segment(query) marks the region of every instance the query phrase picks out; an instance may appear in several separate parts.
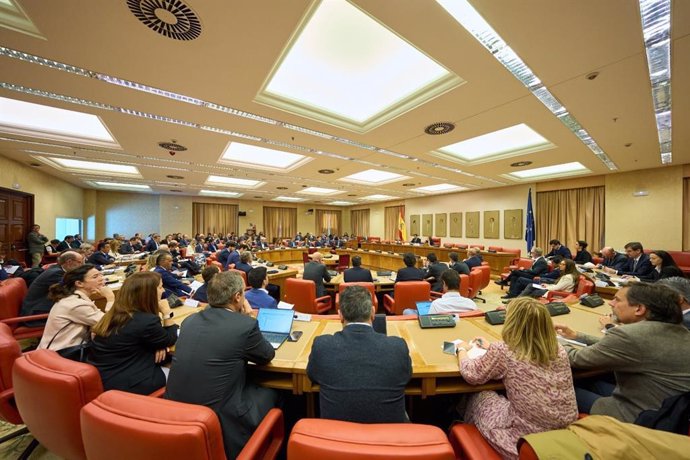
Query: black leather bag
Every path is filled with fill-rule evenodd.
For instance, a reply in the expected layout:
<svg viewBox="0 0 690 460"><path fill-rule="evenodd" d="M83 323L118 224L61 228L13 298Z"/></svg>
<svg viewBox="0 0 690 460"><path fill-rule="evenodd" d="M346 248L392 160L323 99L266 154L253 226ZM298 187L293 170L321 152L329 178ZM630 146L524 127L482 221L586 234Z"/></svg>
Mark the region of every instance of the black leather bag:
<svg viewBox="0 0 690 460"><path fill-rule="evenodd" d="M92 343L90 338L90 334L87 330L86 336L80 344L64 348L55 351L61 356L67 359L80 362L86 362L90 352ZM48 344L46 348L49 349L55 339L59 334L61 332L73 322L70 322L61 328L53 337Z"/></svg>
<svg viewBox="0 0 690 460"><path fill-rule="evenodd" d="M597 294L593 294L591 295L587 295L580 300L580 304L587 307L594 308L600 306L604 304L604 300L598 295Z"/></svg>

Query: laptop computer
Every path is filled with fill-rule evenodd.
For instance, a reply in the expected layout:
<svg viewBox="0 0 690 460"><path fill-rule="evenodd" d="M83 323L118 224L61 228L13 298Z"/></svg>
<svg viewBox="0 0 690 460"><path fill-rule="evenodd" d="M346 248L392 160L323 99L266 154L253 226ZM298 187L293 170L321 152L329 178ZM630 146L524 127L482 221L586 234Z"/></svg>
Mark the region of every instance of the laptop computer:
<svg viewBox="0 0 690 460"><path fill-rule="evenodd" d="M416 301L416 306L418 313L418 315L428 315L429 313L430 307L432 302L430 301L418 301L417 303Z"/></svg>
<svg viewBox="0 0 690 460"><path fill-rule="evenodd" d="M259 328L263 336L275 349L279 348L282 344L288 338L292 325L294 314L293 310L289 310L266 308L260 308L258 314L257 319Z"/></svg>

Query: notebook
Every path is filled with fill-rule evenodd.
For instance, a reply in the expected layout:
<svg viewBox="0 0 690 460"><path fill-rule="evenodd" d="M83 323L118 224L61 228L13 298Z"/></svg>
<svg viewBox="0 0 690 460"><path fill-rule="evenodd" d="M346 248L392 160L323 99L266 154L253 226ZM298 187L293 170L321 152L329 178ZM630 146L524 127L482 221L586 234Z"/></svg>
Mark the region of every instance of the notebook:
<svg viewBox="0 0 690 460"><path fill-rule="evenodd" d="M416 306L418 313L418 315L428 315L429 313L430 307L432 302L430 301L418 301L417 303L416 301Z"/></svg>
<svg viewBox="0 0 690 460"><path fill-rule="evenodd" d="M257 318L259 328L264 338L276 349L280 347L284 341L288 338L292 325L294 313L292 310L288 310L267 308L260 308Z"/></svg>

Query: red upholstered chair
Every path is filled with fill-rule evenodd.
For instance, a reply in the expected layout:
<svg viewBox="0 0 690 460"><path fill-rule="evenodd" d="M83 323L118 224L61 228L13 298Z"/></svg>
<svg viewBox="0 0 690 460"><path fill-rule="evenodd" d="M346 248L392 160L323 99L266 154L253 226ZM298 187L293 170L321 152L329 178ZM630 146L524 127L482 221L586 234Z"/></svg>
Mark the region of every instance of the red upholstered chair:
<svg viewBox="0 0 690 460"><path fill-rule="evenodd" d="M517 262L508 266L504 267L500 276L500 279L503 281L507 279L510 274L512 270L525 270L530 269L533 263L533 260L529 258L518 258ZM503 286L500 288L503 289Z"/></svg>
<svg viewBox="0 0 690 460"><path fill-rule="evenodd" d="M503 252L503 247L497 246L489 246L488 248L488 252L489 251Z"/></svg>
<svg viewBox="0 0 690 460"><path fill-rule="evenodd" d="M476 244L471 244L470 243L469 248L479 248L480 250L484 250L485 248L485 246L484 245Z"/></svg>
<svg viewBox="0 0 690 460"><path fill-rule="evenodd" d="M594 283L582 275L580 275L575 293L574 293L575 296L579 297L585 294L592 294L594 291ZM562 291L548 291L546 298L549 302L559 299L567 297L573 294L572 292Z"/></svg>
<svg viewBox="0 0 690 460"><path fill-rule="evenodd" d="M27 292L27 286L23 279L19 278L11 278L4 281L0 282L0 322L7 324L12 330L13 335L17 340L29 338L40 338L43 334L44 326L34 327L27 327L22 325L25 321L44 320L48 319L48 314L44 314L19 317L22 302Z"/></svg>
<svg viewBox="0 0 690 460"><path fill-rule="evenodd" d="M308 250L308 254L310 254L314 253L318 251L318 248L314 247L310 247Z"/></svg>
<svg viewBox="0 0 690 460"><path fill-rule="evenodd" d="M229 269L228 271L239 274L242 277L245 287L247 286L247 275L245 271L234 269Z"/></svg>
<svg viewBox="0 0 690 460"><path fill-rule="evenodd" d="M295 278L287 278L285 281L285 300L287 303L294 304L294 310L299 312L311 314L319 314L328 312L331 307L331 297L328 295L316 298L316 287L314 281Z"/></svg>
<svg viewBox="0 0 690 460"><path fill-rule="evenodd" d="M468 248L468 244L462 243L457 243L453 245L453 247L461 249L466 249Z"/></svg>
<svg viewBox="0 0 690 460"><path fill-rule="evenodd" d="M490 280L491 270L490 266L482 264L482 265L473 268L473 270L481 270L481 280L478 289L477 293L475 295L475 300L480 300L484 303L486 303L486 300L480 297L479 298L480 291L486 288L490 284Z"/></svg>
<svg viewBox="0 0 690 460"><path fill-rule="evenodd" d="M426 301L430 300L430 284L426 281L405 281L396 283L394 289L394 298L388 295L384 295L384 307L389 314L397 315L401 315L405 309L416 309L416 301Z"/></svg>
<svg viewBox="0 0 690 460"><path fill-rule="evenodd" d="M350 254L342 254L339 256L338 263L336 269L338 272L342 272L350 267Z"/></svg>
<svg viewBox="0 0 690 460"><path fill-rule="evenodd" d="M146 460L157 458L170 460L183 459L226 459L220 422L213 410L204 406L189 404L112 390L102 394L81 409L81 431L88 460ZM244 460L275 459L284 439L283 415L279 409L271 409L236 459Z"/></svg>
<svg viewBox="0 0 690 460"><path fill-rule="evenodd" d="M470 284L469 298L473 299L478 299L479 293L484 276L482 272L478 267L474 267L470 272L469 278ZM485 300L483 299L479 299L480 300Z"/></svg>
<svg viewBox="0 0 690 460"><path fill-rule="evenodd" d="M409 423L391 424L366 424L324 419L301 419L295 424L288 441L287 460L315 460L319 459L338 460L386 460L396 458L408 460L455 460L456 456L448 439L442 430L433 426Z"/></svg>
<svg viewBox="0 0 690 460"><path fill-rule="evenodd" d="M81 433L79 415L81 408L103 392L100 375L94 366L63 358L54 351L41 349L24 355L16 360L13 370L13 379L16 403L23 420L34 437L48 450L61 457L72 460L86 459Z"/></svg>
<svg viewBox="0 0 690 460"><path fill-rule="evenodd" d="M339 309L339 304L340 296L344 290L348 287L353 286L360 286L364 287L369 290L372 298L372 303L374 307L378 310L378 300L376 296L374 283L366 282L349 282L345 283L340 283L338 286L338 291L335 298L336 310L337 312Z"/></svg>
<svg viewBox="0 0 690 460"><path fill-rule="evenodd" d="M207 264L208 266L213 265L217 267L221 273L223 270L223 266L219 261L215 260L207 259Z"/></svg>
<svg viewBox="0 0 690 460"><path fill-rule="evenodd" d="M459 291L462 297L469 298L470 294L470 280L469 275L461 274L459 275L460 279L460 287Z"/></svg>
<svg viewBox="0 0 690 460"><path fill-rule="evenodd" d="M437 237L430 237L429 240L430 245L437 247L441 247L441 238Z"/></svg>
<svg viewBox="0 0 690 460"><path fill-rule="evenodd" d="M501 460L501 456L491 446L483 437L475 425L461 423L453 426L448 437L459 459L466 460Z"/></svg>

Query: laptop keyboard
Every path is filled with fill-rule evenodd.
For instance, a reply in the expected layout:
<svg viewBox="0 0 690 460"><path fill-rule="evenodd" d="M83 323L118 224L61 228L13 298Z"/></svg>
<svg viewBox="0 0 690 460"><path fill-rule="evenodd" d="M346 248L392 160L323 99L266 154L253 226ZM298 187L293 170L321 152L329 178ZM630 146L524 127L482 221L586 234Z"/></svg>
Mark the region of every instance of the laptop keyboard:
<svg viewBox="0 0 690 460"><path fill-rule="evenodd" d="M278 343L278 344L285 340L287 338L287 334L282 333L266 332L262 332L263 337L269 342L272 343Z"/></svg>

